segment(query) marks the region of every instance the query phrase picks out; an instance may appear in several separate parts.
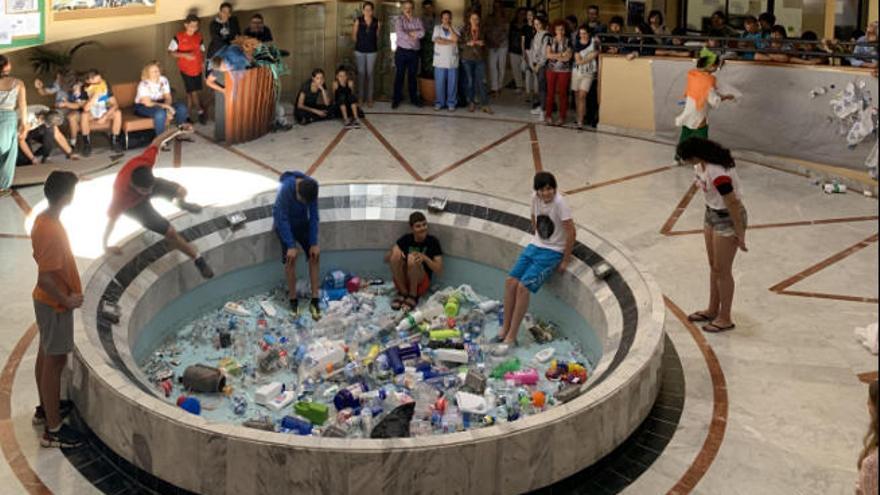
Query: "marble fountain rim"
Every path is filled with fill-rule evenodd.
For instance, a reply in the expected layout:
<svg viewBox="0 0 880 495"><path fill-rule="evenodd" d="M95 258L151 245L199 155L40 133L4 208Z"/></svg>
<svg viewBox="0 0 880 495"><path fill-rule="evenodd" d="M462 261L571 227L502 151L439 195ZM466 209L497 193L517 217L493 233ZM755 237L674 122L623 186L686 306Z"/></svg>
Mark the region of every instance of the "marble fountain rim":
<svg viewBox="0 0 880 495"><path fill-rule="evenodd" d="M142 390L119 370L108 364L109 358L89 337L83 317L76 317L75 356L89 369L90 380L100 380L111 392L130 405L183 427L269 445L318 450L362 453L472 445L476 442L496 441L539 428L544 428L568 420L575 414L581 414L602 404L607 398L624 389L647 367L663 353L657 351L663 344L665 313L661 292L653 277L641 267L634 255L618 243L580 224L576 224L577 230L595 238L623 256L623 260L634 270L627 270L627 274L637 276L636 280L626 279L635 300L639 316L632 345L623 360L607 379L596 385L585 384L586 391L569 403L560 405L536 415L525 417L515 422L498 424L490 427L434 436L386 439L349 439L288 435L257 430L237 425L212 423L199 416L192 415ZM322 193L335 186L388 186L409 187L426 192L420 196L430 198L432 192L451 191L495 200L528 210L529 203L457 187L443 187L403 181L330 181L321 183ZM241 209L243 205L274 192L274 188L256 194L247 202L216 208L205 208L215 218ZM84 286L88 287L93 278L109 259L103 256L92 262L83 276ZM97 310L97 297L87 295L90 304L84 304L83 312ZM145 234L139 230L119 243L123 246ZM182 212L169 217L172 221L181 220L187 215ZM643 284L642 288L632 287L633 282ZM205 221L201 217L191 225ZM378 219L393 222L397 220Z"/></svg>

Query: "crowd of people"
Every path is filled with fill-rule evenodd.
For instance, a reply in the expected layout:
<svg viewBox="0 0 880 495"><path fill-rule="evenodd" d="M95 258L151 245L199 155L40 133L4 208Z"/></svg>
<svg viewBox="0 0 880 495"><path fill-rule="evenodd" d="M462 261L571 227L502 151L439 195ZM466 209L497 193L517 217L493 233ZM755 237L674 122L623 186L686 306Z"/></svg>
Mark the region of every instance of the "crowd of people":
<svg viewBox="0 0 880 495"><path fill-rule="evenodd" d="M770 12L743 18L743 32L731 27L724 12L714 12L702 37L692 37L685 28L667 29L661 11L650 11L645 22L638 19L630 33L622 17L614 16L604 23L597 5L588 6L582 23L573 15L552 22L541 8L519 8L511 13L497 0L485 19L477 2L458 20L447 10L435 15L433 0L421 1L421 16L416 16L413 0L403 1L400 15L394 18L394 80L391 105L394 110L403 102L406 88L411 104L421 108L423 99L417 83L417 74L434 76L434 110L454 111L460 107L493 114L491 102L510 86L531 106L532 115L549 125L572 125L581 130L598 124L598 78L600 53L619 54L631 59L641 56L659 56L700 58L707 48L724 60L734 58L757 61L815 65L837 60L846 65L877 69L877 21L869 23L865 33L855 32L852 45L820 38L810 30L793 40ZM59 70L51 84L34 80L36 93L54 98L53 109L43 105L27 105L26 86L8 75L12 67L4 56L5 73L0 78L0 194L8 194L15 166L45 163L56 148L72 161L92 153L91 128L109 131L111 148L117 153L123 151L123 113L111 87L96 68L79 74L67 69ZM257 65L277 66L286 53L274 46L274 36L260 13L253 14L243 31L228 2L223 2L209 27L210 39L206 44L197 15L188 15L166 49L175 60L186 93L181 101L174 98L171 83L156 60L143 65L133 113L152 120L157 136L171 123L208 122L208 112L202 92L206 85L222 103L226 75ZM294 101L294 120L301 125L336 119L349 128L359 128L364 107L374 106L376 65L380 50L382 26L372 2L366 0L350 31L356 67L341 66L331 73L315 67L309 79L300 85ZM285 130L291 127L280 104L276 105L273 130ZM224 122L224 106L218 103L214 111L215 121ZM575 119L569 123L569 111L574 109Z"/></svg>

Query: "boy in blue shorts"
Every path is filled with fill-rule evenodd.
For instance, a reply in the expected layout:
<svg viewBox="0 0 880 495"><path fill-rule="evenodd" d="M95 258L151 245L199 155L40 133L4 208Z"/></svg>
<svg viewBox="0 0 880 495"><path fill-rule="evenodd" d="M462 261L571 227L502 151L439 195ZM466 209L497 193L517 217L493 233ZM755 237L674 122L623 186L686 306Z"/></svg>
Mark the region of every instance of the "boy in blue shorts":
<svg viewBox="0 0 880 495"><path fill-rule="evenodd" d="M505 353L515 344L520 325L528 309L531 293L536 293L547 279L556 271L563 273L568 266L576 238L576 234L571 212L558 191L555 177L550 172L539 172L534 176L531 215L534 238L523 251L506 279L505 288L503 325L496 340L502 343L495 350L496 355Z"/></svg>
<svg viewBox="0 0 880 495"><path fill-rule="evenodd" d="M280 177L281 184L273 209L274 229L281 243L282 255L288 285L291 310L295 313L299 312L296 288L296 259L299 253L296 244L300 246L304 254L308 256L311 294L309 309L313 319L318 320L321 316L319 305L319 253L318 234L319 216L317 199L318 195L318 182L299 171L284 172Z"/></svg>

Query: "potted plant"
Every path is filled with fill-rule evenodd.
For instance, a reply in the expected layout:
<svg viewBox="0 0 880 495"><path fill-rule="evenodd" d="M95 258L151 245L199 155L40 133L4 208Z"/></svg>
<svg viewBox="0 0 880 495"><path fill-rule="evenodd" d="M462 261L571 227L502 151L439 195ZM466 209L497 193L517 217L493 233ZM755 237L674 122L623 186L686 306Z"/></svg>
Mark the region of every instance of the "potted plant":
<svg viewBox="0 0 880 495"><path fill-rule="evenodd" d="M51 74L57 70L69 69L72 65L75 54L84 47L91 45L99 45L94 41L85 41L76 44L66 51L58 51L42 46L33 49L29 59L33 69L37 75Z"/></svg>
<svg viewBox="0 0 880 495"><path fill-rule="evenodd" d="M433 42L429 40L423 40L420 52L420 71L418 77L419 94L424 104L429 105L433 105L435 101L435 87L434 74L433 57L434 51L433 46Z"/></svg>

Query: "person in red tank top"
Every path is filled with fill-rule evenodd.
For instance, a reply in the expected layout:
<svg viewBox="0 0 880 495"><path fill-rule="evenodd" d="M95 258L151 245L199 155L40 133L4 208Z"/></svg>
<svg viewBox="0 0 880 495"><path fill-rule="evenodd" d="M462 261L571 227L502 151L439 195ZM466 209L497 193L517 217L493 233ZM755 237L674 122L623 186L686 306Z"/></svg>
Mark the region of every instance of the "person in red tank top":
<svg viewBox="0 0 880 495"><path fill-rule="evenodd" d="M108 213L109 218L103 237L104 250L115 255L123 254L121 247L109 245L109 238L120 215L124 214L133 219L145 228L163 236L171 249L177 249L193 259L197 268L204 278L213 278L213 271L195 247L184 239L168 221L154 209L150 200L154 197L160 197L174 202L177 207L194 214L200 213L203 207L186 201L187 190L180 184L154 176L152 171L157 157L159 147L181 134L194 132L190 124L185 124L178 127L169 129L155 138L149 147L141 154L128 161L118 173L113 188L113 194Z"/></svg>
<svg viewBox="0 0 880 495"><path fill-rule="evenodd" d="M189 14L184 21L184 30L176 34L171 41L168 47L169 54L177 59L177 64L182 77L187 95L187 104L190 115L197 115L200 123L205 124L208 119L200 99L200 93L203 89L202 76L205 65L205 48L199 28L199 18L193 14Z"/></svg>

